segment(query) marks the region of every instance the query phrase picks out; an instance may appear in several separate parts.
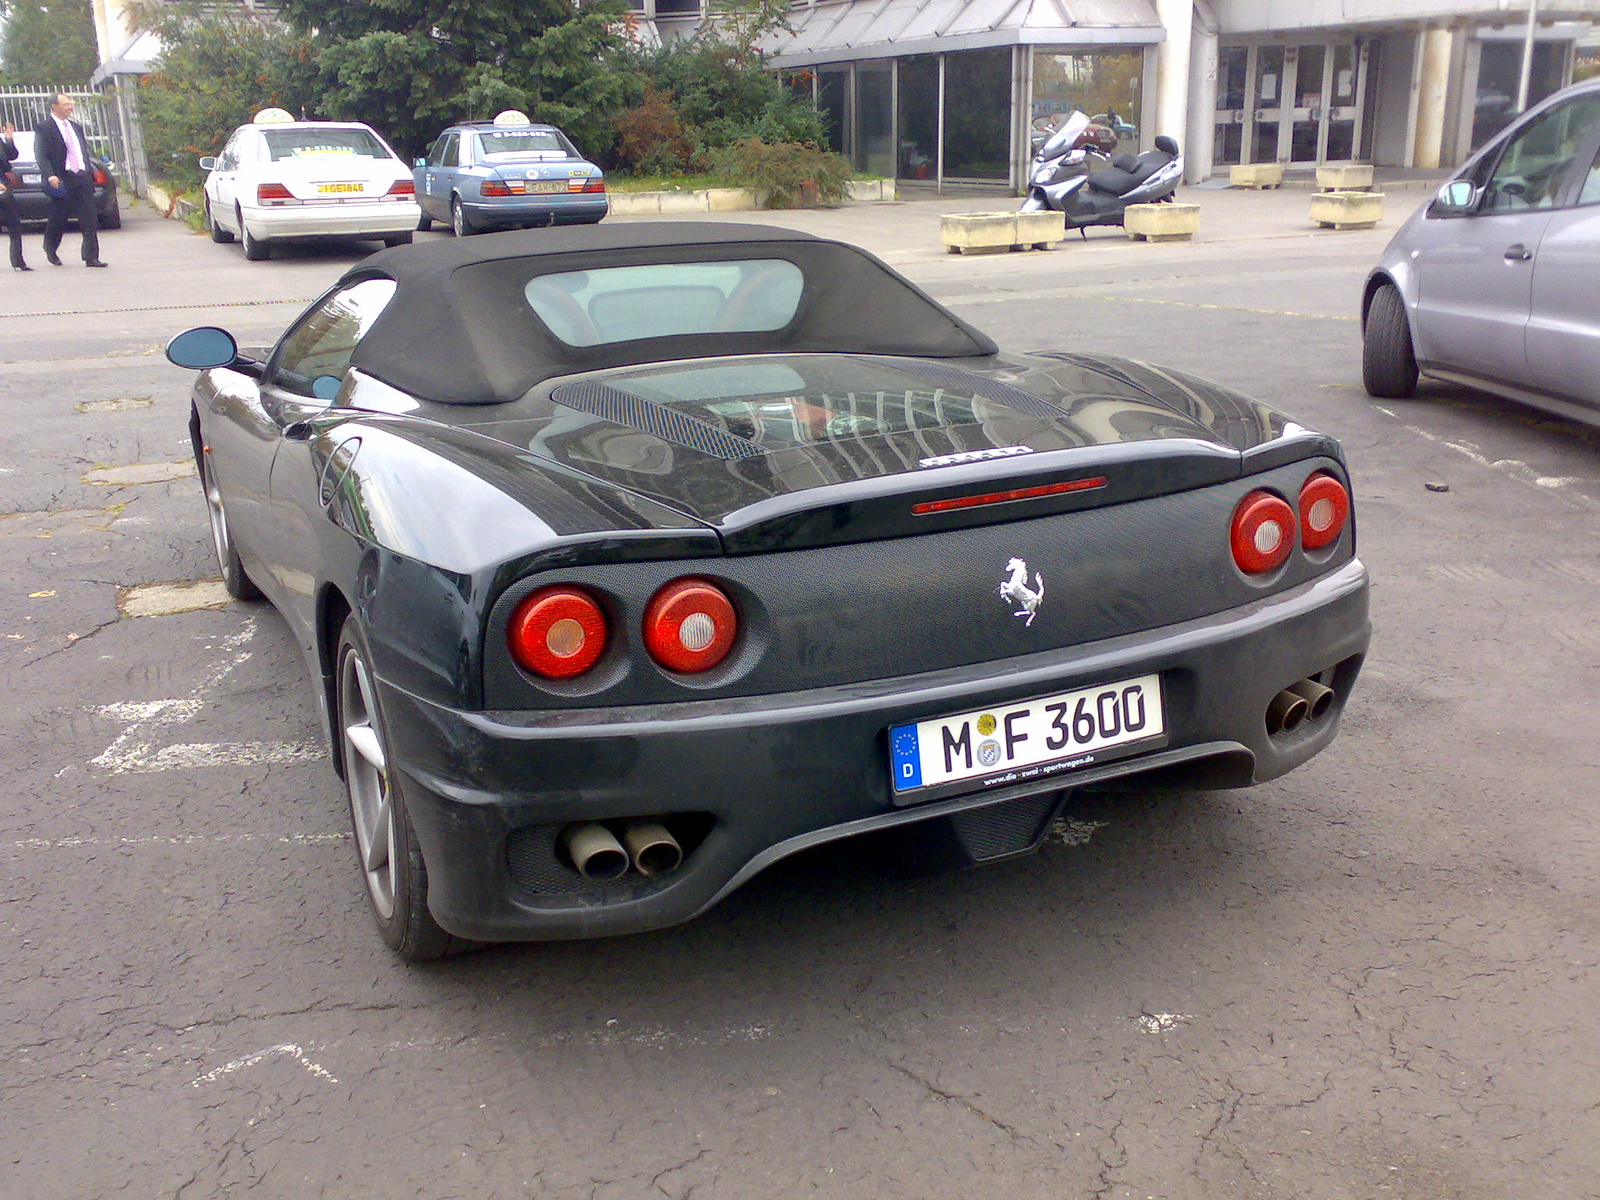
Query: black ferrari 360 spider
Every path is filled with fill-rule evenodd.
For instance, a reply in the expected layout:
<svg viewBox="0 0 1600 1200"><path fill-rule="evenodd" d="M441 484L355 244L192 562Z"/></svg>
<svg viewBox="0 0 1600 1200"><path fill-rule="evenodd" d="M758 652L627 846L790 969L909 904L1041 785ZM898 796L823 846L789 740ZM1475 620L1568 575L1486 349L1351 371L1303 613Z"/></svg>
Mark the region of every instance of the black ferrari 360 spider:
<svg viewBox="0 0 1600 1200"><path fill-rule="evenodd" d="M1180 372L1095 354L1009 354L860 248L789 231L741 225L655 223L516 233L383 251L356 266L289 328L264 362L244 356L223 330L191 329L168 345L170 360L197 370L191 428L220 565L232 595L271 599L301 642L351 806L360 865L383 938L405 958L432 958L468 941L586 937L642 930L691 919L780 857L836 838L891 830L967 865L1035 849L1070 788L1130 775L1232 788L1282 775L1329 744L1369 643L1367 572L1356 556L1348 474L1338 444L1264 405Z"/></svg>

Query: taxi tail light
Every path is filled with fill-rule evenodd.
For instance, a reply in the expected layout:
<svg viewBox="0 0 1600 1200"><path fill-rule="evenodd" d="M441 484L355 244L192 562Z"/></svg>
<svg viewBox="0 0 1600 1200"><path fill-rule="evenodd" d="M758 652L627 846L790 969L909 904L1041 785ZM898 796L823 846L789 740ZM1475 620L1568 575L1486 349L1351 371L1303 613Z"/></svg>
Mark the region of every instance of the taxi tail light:
<svg viewBox="0 0 1600 1200"><path fill-rule="evenodd" d="M1293 548L1297 533L1295 511L1283 498L1273 493L1258 489L1247 494L1236 507L1231 525L1230 540L1233 558L1239 569L1247 574L1262 574L1275 570L1285 562Z"/></svg>
<svg viewBox="0 0 1600 1200"><path fill-rule="evenodd" d="M391 196L415 196L415 190L414 179L401 179L395 181L391 186L387 194Z"/></svg>
<svg viewBox="0 0 1600 1200"><path fill-rule="evenodd" d="M109 182L109 178L107 174L103 169L95 168L93 172L93 183L98 186L103 186Z"/></svg>
<svg viewBox="0 0 1600 1200"><path fill-rule="evenodd" d="M511 189L504 181L497 179L484 181L480 187L480 195L486 197L506 197L512 195Z"/></svg>
<svg viewBox="0 0 1600 1200"><path fill-rule="evenodd" d="M1319 471L1308 478L1302 488L1299 499L1299 512L1302 546L1308 550L1320 549L1337 541L1347 523L1350 511L1350 498L1344 485L1329 473Z"/></svg>
<svg viewBox="0 0 1600 1200"><path fill-rule="evenodd" d="M263 183L257 185L257 201L261 204L293 200L294 196L285 185L278 183Z"/></svg>
<svg viewBox="0 0 1600 1200"><path fill-rule="evenodd" d="M643 638L648 653L662 667L682 673L698 673L711 669L724 660L733 646L738 630L738 620L735 608L726 593L712 581L698 577L685 577L670 582L657 591L647 607L643 622Z"/></svg>
<svg viewBox="0 0 1600 1200"><path fill-rule="evenodd" d="M584 674L598 662L608 642L608 624L603 608L589 593L575 586L555 585L536 590L519 603L513 613L507 632L508 646L514 660L526 670L548 679L568 679Z"/></svg>
<svg viewBox="0 0 1600 1200"><path fill-rule="evenodd" d="M598 193L602 194L606 192L606 187L603 179L580 179L574 178L568 180L569 193Z"/></svg>

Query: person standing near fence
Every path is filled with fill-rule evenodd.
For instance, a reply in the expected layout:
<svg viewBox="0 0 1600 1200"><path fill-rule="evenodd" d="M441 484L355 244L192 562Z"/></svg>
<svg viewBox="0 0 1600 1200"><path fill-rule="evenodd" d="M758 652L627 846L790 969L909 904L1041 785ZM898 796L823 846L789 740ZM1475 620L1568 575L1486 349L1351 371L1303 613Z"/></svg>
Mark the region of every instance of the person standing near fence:
<svg viewBox="0 0 1600 1200"><path fill-rule="evenodd" d="M86 266L100 268L107 266L99 257L98 234L98 214L95 199L92 168L89 164L86 135L82 126L71 117L75 106L74 98L63 92L57 92L48 117L36 128L36 154L50 200L50 207L43 243L46 259L54 266L63 265L57 253L68 219L76 216L82 237L82 256Z"/></svg>
<svg viewBox="0 0 1600 1200"><path fill-rule="evenodd" d="M13 187L17 177L10 169L19 152L14 140L15 127L8 122L0 127L0 177L0 221L4 226L10 241L10 260L12 268L17 271L32 271L23 258L21 218Z"/></svg>

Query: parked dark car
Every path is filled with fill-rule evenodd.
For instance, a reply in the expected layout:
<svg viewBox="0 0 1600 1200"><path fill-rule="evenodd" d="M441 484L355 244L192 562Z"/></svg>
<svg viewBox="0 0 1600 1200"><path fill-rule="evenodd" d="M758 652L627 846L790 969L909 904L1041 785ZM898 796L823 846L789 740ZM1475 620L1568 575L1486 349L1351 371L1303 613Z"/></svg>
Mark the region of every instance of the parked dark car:
<svg viewBox="0 0 1600 1200"><path fill-rule="evenodd" d="M1461 383L1593 424L1600 424L1600 304L1596 303L1597 264L1600 260L1600 79L1558 92L1524 115L1464 165L1429 204L1401 226L1366 282L1362 308L1365 387L1374 397L1403 398L1413 394L1420 374Z"/></svg>
<svg viewBox="0 0 1600 1200"><path fill-rule="evenodd" d="M10 169L17 178L14 188L21 218L25 222L43 222L48 218L49 202L34 151L34 133L29 130L16 132L13 137L19 154ZM120 230L121 220L117 188L111 162L101 156L90 154L89 159L93 174L100 229Z"/></svg>
<svg viewBox="0 0 1600 1200"><path fill-rule="evenodd" d="M693 918L780 857L833 840L877 832L947 866L994 861L1035 850L1073 787L1131 776L1233 788L1282 775L1330 744L1369 642L1367 573L1356 552L1347 469L1338 443L1262 404L1183 373L1097 353L1008 353L861 249L792 231L737 224L655 223L517 232L384 250L353 268L289 328L264 362L243 356L224 330L190 329L168 344L172 362L203 371L192 390L191 432L219 563L231 594L272 600L302 646L352 811L359 862L381 935L405 958L433 958L468 940L579 938L645 930Z"/></svg>

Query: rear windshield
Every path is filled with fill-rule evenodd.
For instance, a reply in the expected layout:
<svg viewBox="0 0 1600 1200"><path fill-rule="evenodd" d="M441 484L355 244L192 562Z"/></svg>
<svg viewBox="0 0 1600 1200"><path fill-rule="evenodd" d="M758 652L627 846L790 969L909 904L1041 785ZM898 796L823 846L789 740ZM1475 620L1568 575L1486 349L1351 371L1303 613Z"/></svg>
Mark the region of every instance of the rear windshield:
<svg viewBox="0 0 1600 1200"><path fill-rule="evenodd" d="M264 133L270 161L328 156L355 156L373 159L388 159L394 157L370 130L356 128L340 129L311 129L269 130Z"/></svg>
<svg viewBox="0 0 1600 1200"><path fill-rule="evenodd" d="M730 261L627 266L535 276L523 289L527 304L556 337L569 346L591 346L671 335L773 331L790 324L798 311L804 280L800 267L784 259L755 259Z"/></svg>
<svg viewBox="0 0 1600 1200"><path fill-rule="evenodd" d="M479 154L485 161L504 161L522 158L544 159L578 157L577 152L557 130L510 129L506 130L479 131Z"/></svg>
<svg viewBox="0 0 1600 1200"><path fill-rule="evenodd" d="M666 406L752 442L769 451L786 447L874 436L942 431L964 426L1040 424L1012 408L965 391L944 388L903 371L866 360L807 356L762 360L742 359L716 364L615 375L608 381L619 389ZM954 447L942 439L926 446L928 454L946 453ZM992 444L983 438L973 444Z"/></svg>

